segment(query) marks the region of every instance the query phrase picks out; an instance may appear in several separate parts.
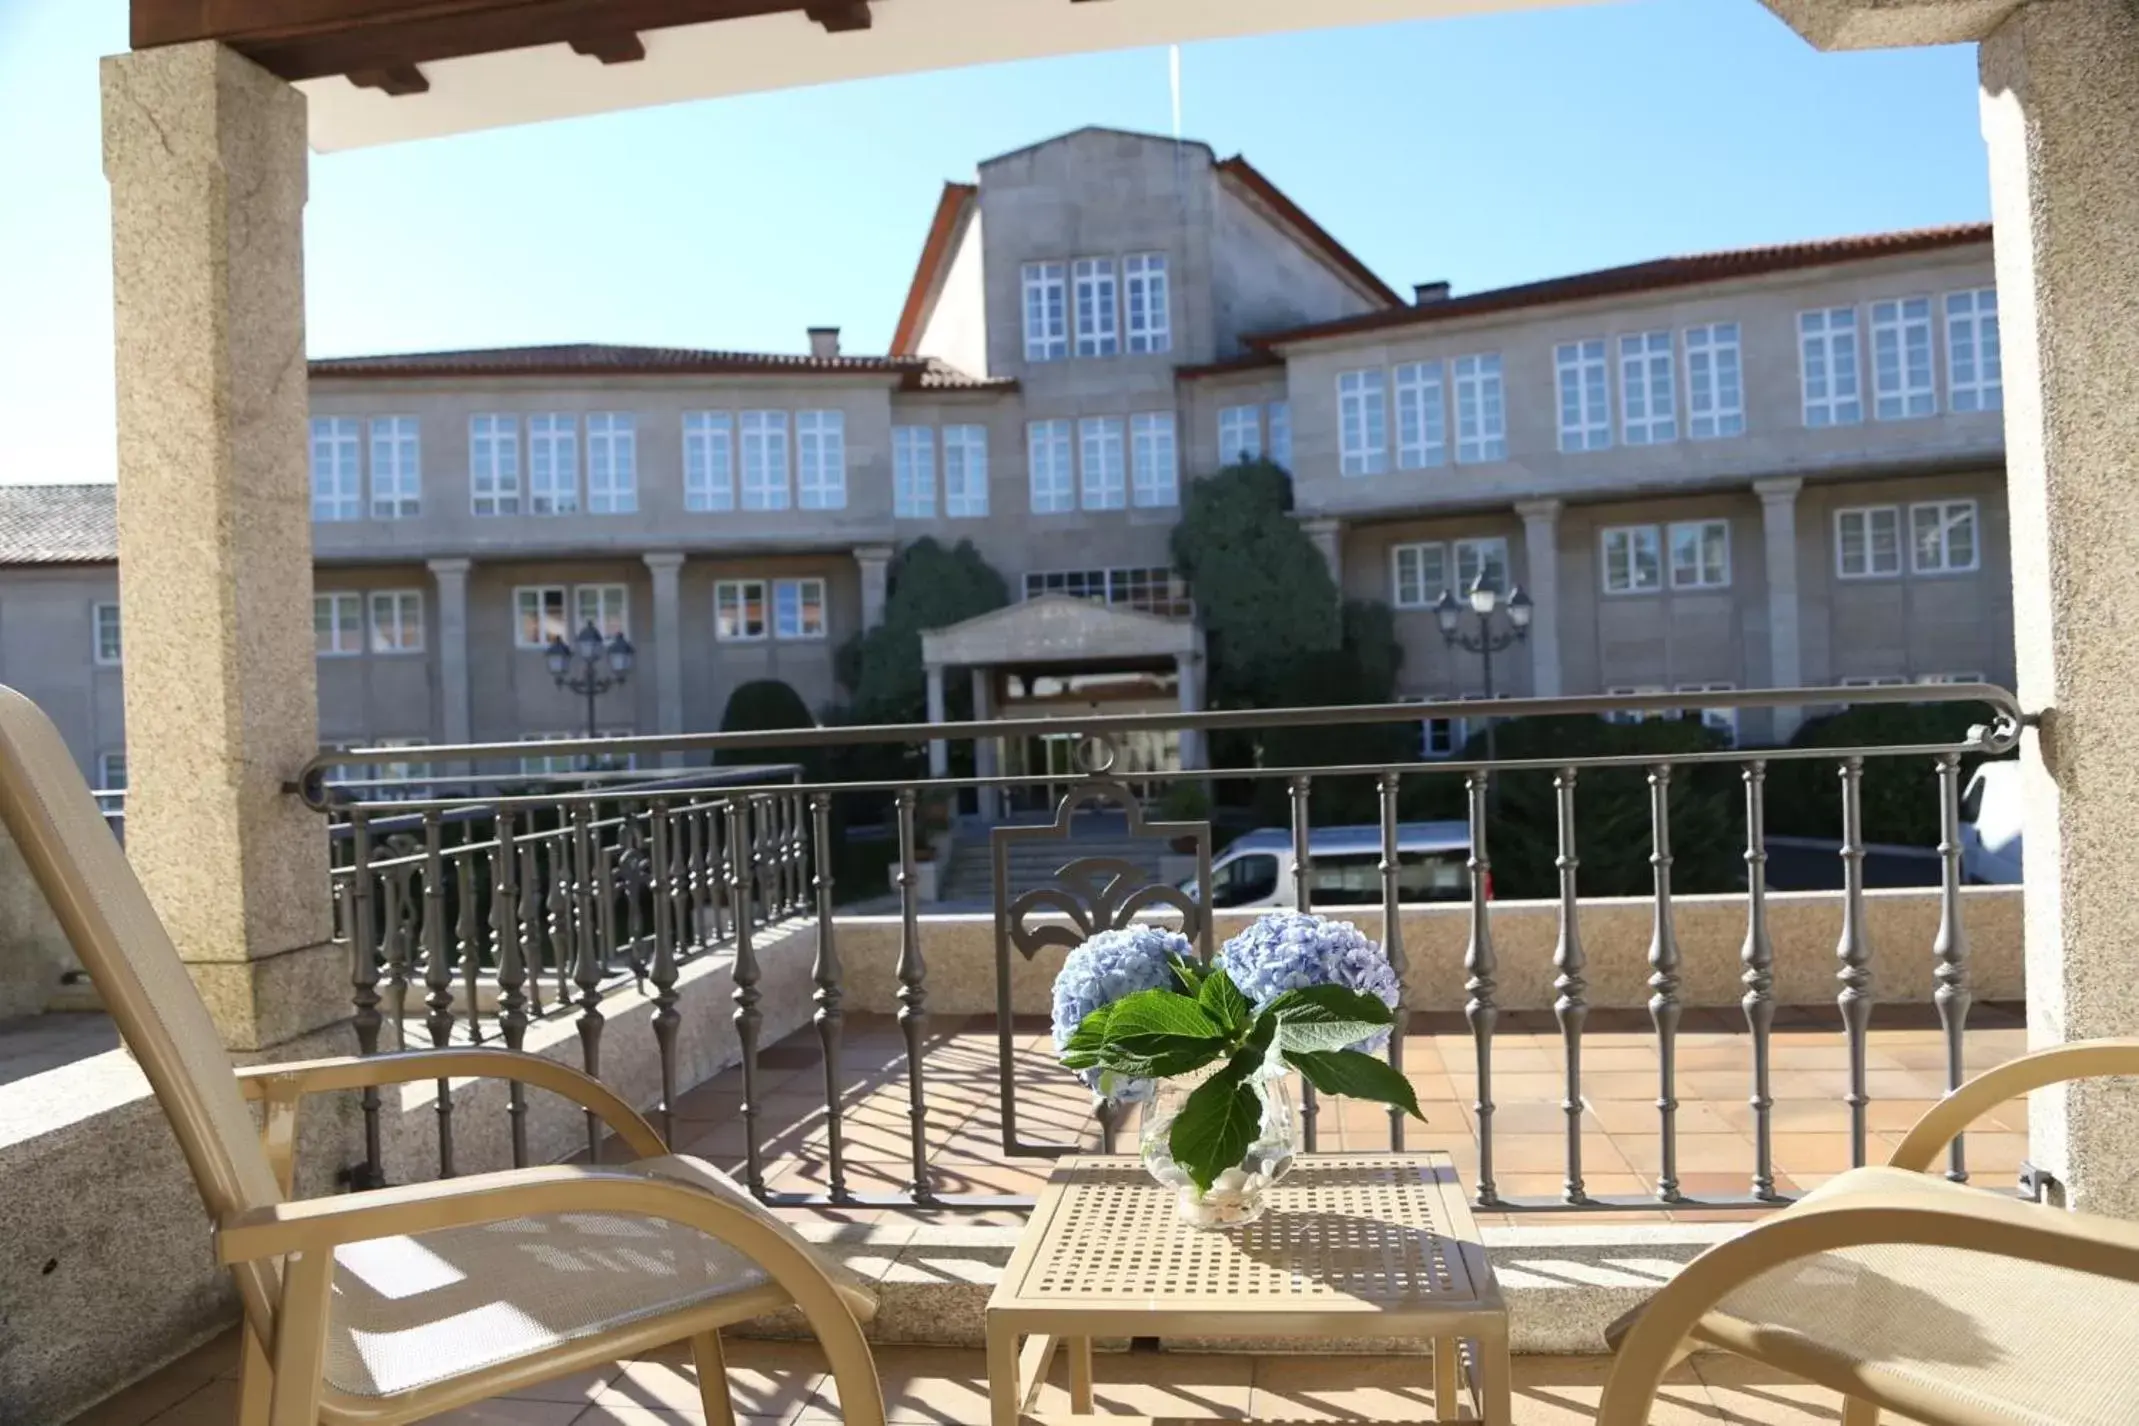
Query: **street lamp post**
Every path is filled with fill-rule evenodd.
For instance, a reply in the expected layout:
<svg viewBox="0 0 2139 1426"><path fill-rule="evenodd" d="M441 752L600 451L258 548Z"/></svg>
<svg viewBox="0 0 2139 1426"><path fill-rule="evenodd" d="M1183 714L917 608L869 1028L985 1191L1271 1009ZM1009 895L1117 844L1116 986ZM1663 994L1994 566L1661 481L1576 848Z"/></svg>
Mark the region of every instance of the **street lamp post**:
<svg viewBox="0 0 2139 1426"><path fill-rule="evenodd" d="M1533 613L1532 601L1517 585L1502 609L1497 591L1488 585L1482 570L1467 592L1467 603L1477 622L1477 633L1465 632L1460 625L1464 608L1452 591L1445 589L1434 610L1443 638L1449 646L1480 654L1482 660L1485 698L1489 701L1495 697L1492 656L1526 640ZM1486 727L1488 761L1498 760L1494 720L1488 717ZM1504 616L1506 626L1496 629L1494 617L1497 611Z"/></svg>
<svg viewBox="0 0 2139 1426"><path fill-rule="evenodd" d="M590 618L571 645L561 635L553 636L544 656L556 685L586 699L586 732L588 739L599 737L595 706L600 695L627 682L636 655L632 644L621 632L605 641L598 627ZM591 752L585 760L589 771L593 770L594 760Z"/></svg>

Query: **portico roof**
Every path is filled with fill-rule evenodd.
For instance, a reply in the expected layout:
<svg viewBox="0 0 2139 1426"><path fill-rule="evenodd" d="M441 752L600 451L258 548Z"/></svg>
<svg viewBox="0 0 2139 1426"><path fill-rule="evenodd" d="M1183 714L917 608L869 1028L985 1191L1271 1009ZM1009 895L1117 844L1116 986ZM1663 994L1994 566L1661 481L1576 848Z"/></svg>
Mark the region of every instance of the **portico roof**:
<svg viewBox="0 0 2139 1426"><path fill-rule="evenodd" d="M922 635L924 663L940 667L1173 659L1201 655L1201 632L1192 620L1174 619L1067 595L1049 594L1005 607Z"/></svg>

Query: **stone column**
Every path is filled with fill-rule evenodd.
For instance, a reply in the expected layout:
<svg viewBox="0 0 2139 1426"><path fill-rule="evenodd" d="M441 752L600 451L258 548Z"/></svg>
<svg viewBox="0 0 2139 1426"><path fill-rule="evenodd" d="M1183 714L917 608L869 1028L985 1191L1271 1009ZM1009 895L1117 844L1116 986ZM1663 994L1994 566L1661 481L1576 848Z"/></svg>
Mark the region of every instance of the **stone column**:
<svg viewBox="0 0 2139 1426"><path fill-rule="evenodd" d="M1799 687L1803 682L1798 564L1799 555L1796 504L1803 483L1800 477L1781 477L1756 481L1753 487L1761 500L1770 656L1767 681L1772 688ZM1803 709L1775 709L1771 711L1771 739L1779 744L1788 740L1802 723Z"/></svg>
<svg viewBox="0 0 2139 1426"><path fill-rule="evenodd" d="M657 731L664 736L680 735L684 730L683 662L684 654L680 602L680 570L686 557L680 552L647 552L642 557L651 574L653 603L651 629L654 644L654 672L657 712ZM662 756L663 766L681 766L682 754L672 751Z"/></svg>
<svg viewBox="0 0 2139 1426"><path fill-rule="evenodd" d="M1532 693L1539 697L1556 697L1562 692L1561 655L1558 633L1560 610L1558 523L1563 504L1555 499L1521 502L1514 507L1524 523L1527 572L1525 586L1533 605L1533 618L1528 638L1532 664Z"/></svg>
<svg viewBox="0 0 2139 1426"><path fill-rule="evenodd" d="M1344 588L1342 542L1345 523L1337 518L1308 518L1301 522L1302 527L1323 556L1341 596Z"/></svg>
<svg viewBox="0 0 2139 1426"><path fill-rule="evenodd" d="M232 1050L283 1048L350 1016L347 955L330 945L326 823L282 788L318 749L302 264L307 124L303 95L228 49L204 42L118 55L103 61L103 150L112 211L118 450L117 516L127 654L125 689L130 781L127 852Z"/></svg>
<svg viewBox="0 0 2139 1426"><path fill-rule="evenodd" d="M943 665L931 664L925 668L927 720L931 725L940 725L946 721L944 670ZM941 778L948 775L948 743L939 737L929 742L929 768L931 777Z"/></svg>
<svg viewBox="0 0 2139 1426"><path fill-rule="evenodd" d="M468 645L467 588L472 561L466 558L442 558L426 562L433 579L438 611L438 648L442 712L441 740L448 744L464 744L472 741Z"/></svg>
<svg viewBox="0 0 2139 1426"><path fill-rule="evenodd" d="M1202 712L1203 700L1201 680L1202 656L1199 652L1176 655L1177 690L1178 704L1181 713ZM1203 733L1199 730L1183 729L1179 735L1179 754L1183 769L1201 769L1206 765Z"/></svg>
<svg viewBox="0 0 2139 1426"><path fill-rule="evenodd" d="M888 565L894 553L891 545L866 545L856 547L853 553L859 569L863 629L871 629L882 623L888 596Z"/></svg>
<svg viewBox="0 0 2139 1426"><path fill-rule="evenodd" d="M979 722L995 717L992 669L976 667L970 671L973 717ZM1000 740L993 738L981 738L975 742L976 775L986 777L998 775L1000 766ZM998 789L980 788L977 794L977 806L981 816L989 822L1000 821L1000 793Z"/></svg>

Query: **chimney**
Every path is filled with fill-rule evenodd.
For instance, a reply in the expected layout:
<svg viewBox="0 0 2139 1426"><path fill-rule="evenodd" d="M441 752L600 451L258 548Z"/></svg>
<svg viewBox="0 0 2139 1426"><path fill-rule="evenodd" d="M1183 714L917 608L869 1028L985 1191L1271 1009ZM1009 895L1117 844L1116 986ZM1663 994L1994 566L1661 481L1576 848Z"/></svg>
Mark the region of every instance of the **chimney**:
<svg viewBox="0 0 2139 1426"><path fill-rule="evenodd" d="M840 327L812 327L807 329L811 356L820 360L840 357Z"/></svg>
<svg viewBox="0 0 2139 1426"><path fill-rule="evenodd" d="M1444 280L1432 282L1418 283L1414 285L1415 306L1425 306L1449 300L1451 293L1451 282Z"/></svg>

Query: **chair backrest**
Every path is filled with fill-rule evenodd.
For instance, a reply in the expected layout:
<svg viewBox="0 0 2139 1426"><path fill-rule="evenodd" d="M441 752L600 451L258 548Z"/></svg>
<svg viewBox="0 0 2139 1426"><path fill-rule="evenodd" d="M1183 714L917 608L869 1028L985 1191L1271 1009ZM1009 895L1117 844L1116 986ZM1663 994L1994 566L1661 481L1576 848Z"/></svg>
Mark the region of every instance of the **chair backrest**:
<svg viewBox="0 0 2139 1426"><path fill-rule="evenodd" d="M157 1095L213 1219L280 1201L281 1194L215 1026L176 949L56 729L35 704L12 688L0 687L0 818ZM239 1274L249 1300L271 1284L272 1269Z"/></svg>

